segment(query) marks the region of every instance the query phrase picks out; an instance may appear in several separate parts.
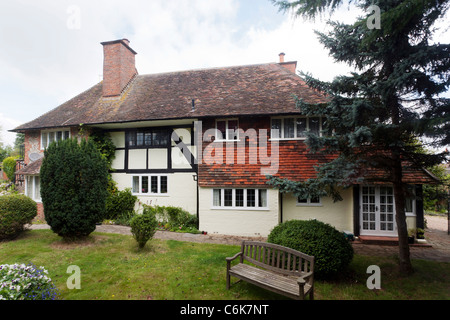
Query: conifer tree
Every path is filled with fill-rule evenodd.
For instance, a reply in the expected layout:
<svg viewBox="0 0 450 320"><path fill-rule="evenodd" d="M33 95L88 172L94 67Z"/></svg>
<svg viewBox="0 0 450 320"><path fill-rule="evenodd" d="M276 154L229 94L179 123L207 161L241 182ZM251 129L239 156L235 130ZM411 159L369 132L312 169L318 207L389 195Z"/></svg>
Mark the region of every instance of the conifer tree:
<svg viewBox="0 0 450 320"><path fill-rule="evenodd" d="M326 119L321 137L309 133L306 142L312 152L323 152L336 154L335 160L321 165L317 168L317 178L302 182L289 181L280 177L270 177L269 183L285 192L292 192L299 196L330 195L336 200L341 200L339 189L366 182L363 178L373 169L384 172L380 182L392 185L395 199L396 220L399 240L399 270L406 274L413 272L407 238L405 207L406 184L403 178L404 165L417 168L428 167L448 159L448 151L437 154L424 154L416 139L428 136L434 145L441 146L450 143L450 99L442 97L450 85L450 44L432 43L435 22L444 16L449 6L449 0L361 0L352 2L367 13L351 25L338 22L327 22L333 27L330 33L317 33L320 41L336 61L344 62L353 67L356 71L347 76L340 76L329 82L324 82L302 73L308 85L328 94L329 103L311 105L297 99L297 103L302 113L308 116L324 115ZM272 1L283 11L293 11L296 16L313 18L327 11L331 12L343 4L343 0L300 0L296 1ZM372 26L373 12L367 9L374 5L379 9L379 26Z"/></svg>
<svg viewBox="0 0 450 320"><path fill-rule="evenodd" d="M46 221L54 232L66 239L73 239L85 237L95 230L97 222L101 221L104 214L107 194L108 172L108 167L93 141L82 139L80 143L75 138L51 143L45 151L45 156L40 170L41 184L41 196L44 207Z"/></svg>

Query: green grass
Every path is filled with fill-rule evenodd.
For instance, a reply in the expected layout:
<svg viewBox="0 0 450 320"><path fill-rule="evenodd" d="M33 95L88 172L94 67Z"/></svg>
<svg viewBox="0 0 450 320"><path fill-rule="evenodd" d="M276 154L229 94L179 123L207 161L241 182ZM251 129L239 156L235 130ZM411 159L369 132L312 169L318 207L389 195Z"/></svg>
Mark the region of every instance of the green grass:
<svg viewBox="0 0 450 320"><path fill-rule="evenodd" d="M261 289L244 282L234 284L230 290L226 290L226 265L225 258L233 255L240 250L238 246L158 240L154 239L148 242L144 250L139 250L135 241L131 236L113 234L93 233L86 240L67 244L50 230L35 230L26 232L14 241L0 242L0 264L29 263L45 267L60 292L61 298L67 300L149 300L273 300L286 298ZM372 257L356 255L353 262L340 279L332 281L316 280L315 299L320 300L368 300L383 299L420 300L424 299L437 300L448 300L450 296L450 264L420 260L413 260L413 265L416 271L411 277L403 277L397 273L397 262L395 257ZM378 265L381 269L381 290L369 290L366 285L368 275L366 271L369 265ZM81 289L68 289L66 283L69 276L66 269L71 265L78 265L81 270Z"/></svg>

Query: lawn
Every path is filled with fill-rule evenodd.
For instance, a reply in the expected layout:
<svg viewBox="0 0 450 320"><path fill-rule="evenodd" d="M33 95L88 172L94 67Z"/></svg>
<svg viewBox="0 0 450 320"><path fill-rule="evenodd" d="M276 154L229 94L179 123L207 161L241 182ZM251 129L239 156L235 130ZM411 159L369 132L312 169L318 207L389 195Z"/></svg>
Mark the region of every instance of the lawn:
<svg viewBox="0 0 450 320"><path fill-rule="evenodd" d="M46 268L51 278L59 290L61 299L68 300L276 300L285 298L243 282L233 285L230 290L226 290L226 265L225 258L233 255L240 250L237 246L170 241L154 239L149 242L143 250L139 250L135 241L131 236L113 234L93 233L87 240L67 244L50 230L32 230L25 233L13 241L0 242L0 264L31 263ZM356 255L348 271L338 280L331 281L315 280L315 300L420 300L424 299L437 300L450 300L450 264L420 260L413 260L413 265L416 271L412 277L402 277L396 270L397 263L395 257L372 257ZM369 290L365 284L369 275L366 271L369 265L378 265L381 269L381 290ZM66 282L70 275L66 269L71 265L77 265L81 271L81 289L68 289Z"/></svg>

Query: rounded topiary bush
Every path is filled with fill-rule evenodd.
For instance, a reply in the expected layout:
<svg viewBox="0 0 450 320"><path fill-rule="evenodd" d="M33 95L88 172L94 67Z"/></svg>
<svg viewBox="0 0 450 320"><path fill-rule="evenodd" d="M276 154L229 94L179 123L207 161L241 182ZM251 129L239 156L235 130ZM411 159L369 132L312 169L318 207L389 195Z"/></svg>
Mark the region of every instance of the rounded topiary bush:
<svg viewBox="0 0 450 320"><path fill-rule="evenodd" d="M144 207L144 213L137 215L131 219L130 224L131 228L131 232L133 236L137 242L140 249L142 249L149 240L152 239L156 231L157 225L157 220L155 214L151 210L147 210Z"/></svg>
<svg viewBox="0 0 450 320"><path fill-rule="evenodd" d="M275 227L268 236L268 242L291 248L315 257L315 276L319 278L328 278L334 276L348 266L353 257L353 248L343 234L330 225L316 220L289 220Z"/></svg>
<svg viewBox="0 0 450 320"><path fill-rule="evenodd" d="M36 202L30 198L22 194L10 194L8 195L0 196L0 240L11 239L19 235L24 229L24 225L31 223L32 219L37 215L37 209Z"/></svg>

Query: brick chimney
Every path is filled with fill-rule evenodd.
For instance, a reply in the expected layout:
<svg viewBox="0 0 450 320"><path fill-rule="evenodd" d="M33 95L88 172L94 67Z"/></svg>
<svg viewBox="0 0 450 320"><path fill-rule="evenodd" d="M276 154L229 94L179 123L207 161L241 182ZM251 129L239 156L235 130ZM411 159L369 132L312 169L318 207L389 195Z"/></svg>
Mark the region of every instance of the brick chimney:
<svg viewBox="0 0 450 320"><path fill-rule="evenodd" d="M137 54L129 45L129 40L125 39L110 41L101 43L104 49L103 80L103 97L110 97L119 96L129 83L138 73L135 66L135 55Z"/></svg>
<svg viewBox="0 0 450 320"><path fill-rule="evenodd" d="M283 52L279 54L279 64L290 71L294 73L296 73L297 63L297 61L285 62L284 58L285 56L285 52L284 54Z"/></svg>

